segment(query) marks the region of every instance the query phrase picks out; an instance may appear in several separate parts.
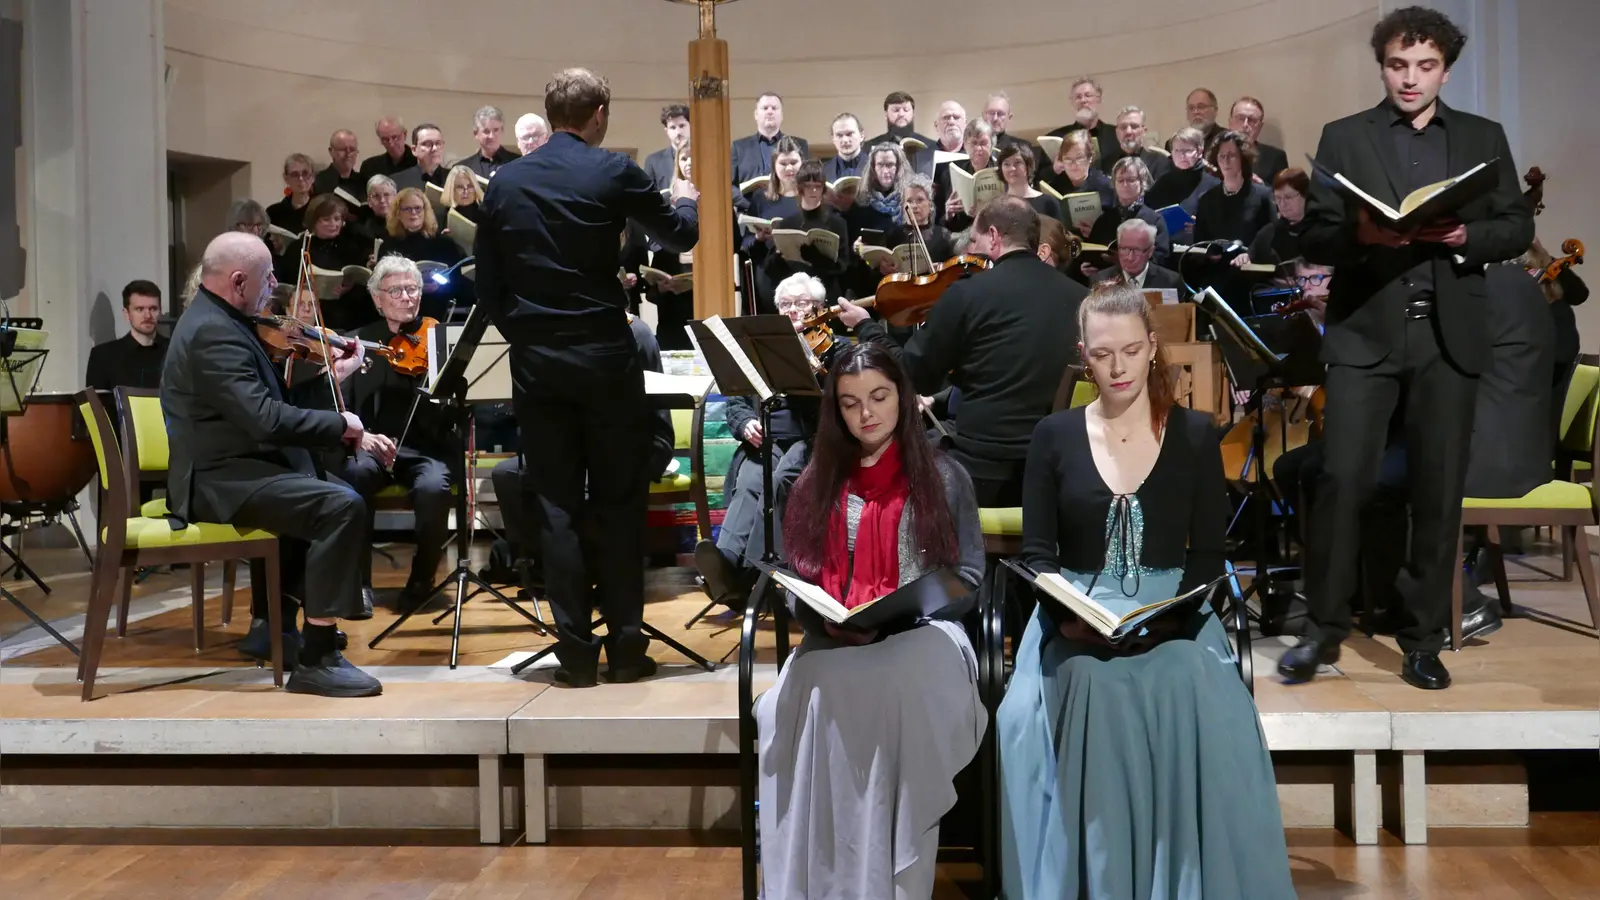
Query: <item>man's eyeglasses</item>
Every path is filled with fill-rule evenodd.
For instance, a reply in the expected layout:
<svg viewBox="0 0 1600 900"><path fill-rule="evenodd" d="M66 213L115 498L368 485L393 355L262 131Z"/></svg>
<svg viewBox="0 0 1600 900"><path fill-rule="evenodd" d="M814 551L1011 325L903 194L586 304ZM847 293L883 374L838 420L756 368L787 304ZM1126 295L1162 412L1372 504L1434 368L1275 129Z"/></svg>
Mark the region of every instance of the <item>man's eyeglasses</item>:
<svg viewBox="0 0 1600 900"><path fill-rule="evenodd" d="M1122 245L1119 244L1117 251L1120 254L1126 254L1132 256L1142 256L1151 254L1153 251L1153 247L1146 247L1142 248Z"/></svg>
<svg viewBox="0 0 1600 900"><path fill-rule="evenodd" d="M1333 275L1326 273L1317 273L1309 275L1297 275L1294 279L1297 285L1303 288L1309 286L1319 287L1326 283Z"/></svg>
<svg viewBox="0 0 1600 900"><path fill-rule="evenodd" d="M383 289L379 289L391 299L396 300L410 297L413 298L421 296L422 290L420 286L414 285L407 285Z"/></svg>

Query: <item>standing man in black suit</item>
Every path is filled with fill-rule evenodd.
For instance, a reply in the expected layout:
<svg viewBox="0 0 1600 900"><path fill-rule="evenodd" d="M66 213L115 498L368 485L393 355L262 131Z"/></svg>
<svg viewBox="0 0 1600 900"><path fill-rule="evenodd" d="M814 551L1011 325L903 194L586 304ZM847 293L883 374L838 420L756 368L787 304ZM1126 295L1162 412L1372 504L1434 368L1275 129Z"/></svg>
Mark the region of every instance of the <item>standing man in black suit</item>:
<svg viewBox="0 0 1600 900"><path fill-rule="evenodd" d="M1507 140L1499 124L1447 107L1437 96L1467 38L1448 18L1433 10L1411 6L1386 15L1374 29L1372 43L1388 96L1378 107L1326 125L1316 155L1320 163L1392 205L1412 191L1492 160L1499 171L1498 188L1447 217L1402 234L1379 224L1361 206L1319 179L1313 181L1302 251L1308 260L1337 268L1328 299L1325 337L1327 462L1311 512L1314 535L1307 570L1309 616L1306 634L1280 661L1279 671L1290 683L1310 680L1321 663L1334 663L1352 622L1348 600L1355 588L1360 510L1372 494L1389 424L1402 399L1412 516L1410 559L1397 585L1404 601L1397 638L1404 655L1402 678L1420 689L1446 689L1451 677L1438 657L1445 638L1452 578L1459 577L1456 552L1478 375L1491 359L1484 266L1520 255L1534 237L1531 213L1521 193Z"/></svg>
<svg viewBox="0 0 1600 900"><path fill-rule="evenodd" d="M627 297L617 275L622 234L630 218L673 253L690 251L698 241L697 192L684 180L673 183L670 200L659 192L642 169L624 155L600 149L608 128L611 96L607 80L584 68L560 71L545 87L546 116L554 133L542 149L503 167L486 192L475 247L477 300L510 343L515 407L523 437L524 499L538 530L548 592L558 631L556 679L574 688L596 685L600 642L593 634L589 610L597 604L607 623L608 679L632 682L655 672L642 631L644 532L649 473L645 467L651 431L642 369L627 313Z"/></svg>
<svg viewBox="0 0 1600 900"><path fill-rule="evenodd" d="M670 190L676 174L676 161L679 150L691 141L690 109L685 105L678 102L662 107L660 118L667 140L667 147L647 155L643 168L658 190Z"/></svg>
<svg viewBox="0 0 1600 900"><path fill-rule="evenodd" d="M389 438L366 431L357 415L303 407L295 401L332 388L325 376L309 379L290 392L267 355L250 318L266 311L275 285L270 251L257 236L231 231L212 240L202 259L201 287L174 328L162 378L161 405L170 433L169 503L172 517L182 522L217 522L243 529L264 529L278 535L283 552L285 594L299 599L307 617L303 644L285 641L287 660L296 663L287 691L333 697L375 696L383 691L380 682L347 662L339 652L337 620L363 614L359 554L367 553L365 508L360 496L342 483L326 480L313 452L349 444L386 464L394 459L395 445ZM254 610L250 636L242 644L265 645L265 610ZM334 363L334 376L341 382L361 366L360 352Z"/></svg>
<svg viewBox="0 0 1600 900"><path fill-rule="evenodd" d="M758 96L754 114L757 129L755 133L735 140L732 145L732 179L735 185L772 172L773 149L785 135L782 129L783 119L783 100L778 94L768 92ZM804 138L793 137L800 149L802 162L809 157L809 146Z"/></svg>
<svg viewBox="0 0 1600 900"><path fill-rule="evenodd" d="M1005 194L982 207L972 226L972 241L967 251L994 260L993 268L967 277L948 289L899 353L919 395L933 395L949 382L961 392L955 407L953 445L948 452L971 474L979 506L1020 506L1022 471L1034 427L1049 412L1067 366L1077 358L1077 310L1088 290L1039 258L1040 216L1025 199ZM898 349L898 342L861 307L842 299L840 322L857 329L861 340L876 340Z"/></svg>

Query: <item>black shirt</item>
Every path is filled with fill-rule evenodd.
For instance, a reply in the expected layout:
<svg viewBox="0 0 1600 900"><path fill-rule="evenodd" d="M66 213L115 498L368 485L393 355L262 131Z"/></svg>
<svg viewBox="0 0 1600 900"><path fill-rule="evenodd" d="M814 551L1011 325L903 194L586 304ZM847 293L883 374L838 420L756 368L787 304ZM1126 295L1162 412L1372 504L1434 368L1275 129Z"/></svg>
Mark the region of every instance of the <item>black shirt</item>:
<svg viewBox="0 0 1600 900"><path fill-rule="evenodd" d="M354 373L341 385L347 408L360 417L366 429L399 440L404 436L403 447L436 459L450 460L453 441L449 422L442 405L426 401L416 402L417 390L427 375L406 376L395 371L386 360L369 353L370 363L366 370ZM347 335L386 345L395 335L383 319L346 332ZM420 340L426 340L427 335L418 333L419 320L402 327L402 333L414 334Z"/></svg>
<svg viewBox="0 0 1600 900"><path fill-rule="evenodd" d="M1195 216L1194 239L1196 243L1219 238L1248 242L1254 239L1261 229L1276 218L1276 209L1270 187L1247 181L1236 194L1228 194L1223 184L1219 183L1200 197Z"/></svg>
<svg viewBox="0 0 1600 900"><path fill-rule="evenodd" d="M846 176L866 176L865 168L868 154L864 151L858 151L856 156L848 160L836 155L823 163L823 178L830 183Z"/></svg>
<svg viewBox="0 0 1600 900"><path fill-rule="evenodd" d="M86 384L92 389L105 391L118 387L156 389L160 388L161 374L168 344L167 340L158 334L150 346L141 345L131 334L97 345L91 349L87 365Z"/></svg>
<svg viewBox="0 0 1600 900"><path fill-rule="evenodd" d="M486 179L492 177L500 167L521 157L519 154L503 145L498 148L492 157L484 157L481 151L472 155L468 158L457 161L454 165L460 165L468 168L478 175ZM448 174L448 166L445 173Z"/></svg>
<svg viewBox="0 0 1600 900"><path fill-rule="evenodd" d="M305 217L306 206L294 207L292 196L285 196L281 200L266 207L266 211L271 224L297 234L306 230Z"/></svg>
<svg viewBox="0 0 1600 900"><path fill-rule="evenodd" d="M1423 128L1417 129L1391 106L1392 117L1390 131L1397 159L1402 167L1401 177L1397 179L1403 193L1408 194L1412 191L1448 179L1448 125L1445 105L1436 104L1434 114ZM1410 288L1409 300L1433 299L1434 291L1433 260L1425 254L1402 278L1402 284Z"/></svg>
<svg viewBox="0 0 1600 900"><path fill-rule="evenodd" d="M342 188L353 196L359 203L365 200L365 182L358 170L354 170L347 176L341 176L331 164L316 175L313 184L313 195L333 193L336 188Z"/></svg>
<svg viewBox="0 0 1600 900"><path fill-rule="evenodd" d="M413 152L409 146L404 148L402 156L397 160L392 159L387 153L381 153L363 160L358 170L363 183L378 175L393 177L396 173L416 166L417 162Z"/></svg>

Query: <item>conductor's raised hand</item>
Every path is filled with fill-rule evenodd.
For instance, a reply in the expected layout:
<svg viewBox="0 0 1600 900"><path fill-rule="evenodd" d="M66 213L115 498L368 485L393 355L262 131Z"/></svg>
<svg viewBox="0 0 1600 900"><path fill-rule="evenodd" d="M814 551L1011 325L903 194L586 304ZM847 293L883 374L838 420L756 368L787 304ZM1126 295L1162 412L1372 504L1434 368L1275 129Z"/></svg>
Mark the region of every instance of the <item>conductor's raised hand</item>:
<svg viewBox="0 0 1600 900"><path fill-rule="evenodd" d="M689 199L698 202L699 192L691 182L685 179L675 178L672 184L670 198L675 203L680 199Z"/></svg>

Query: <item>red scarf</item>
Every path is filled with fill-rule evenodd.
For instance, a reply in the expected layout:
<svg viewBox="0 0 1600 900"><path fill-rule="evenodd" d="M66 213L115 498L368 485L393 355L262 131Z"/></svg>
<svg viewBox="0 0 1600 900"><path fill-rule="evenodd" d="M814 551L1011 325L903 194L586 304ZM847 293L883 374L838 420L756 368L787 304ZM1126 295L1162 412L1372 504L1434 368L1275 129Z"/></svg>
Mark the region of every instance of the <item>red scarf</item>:
<svg viewBox="0 0 1600 900"><path fill-rule="evenodd" d="M874 465L867 467L857 465L834 509L819 585L847 608L854 608L893 592L899 587L899 532L902 515L909 492L903 473L900 447L892 441ZM853 557L848 542L846 498L849 493L861 497L864 502L855 538Z"/></svg>

